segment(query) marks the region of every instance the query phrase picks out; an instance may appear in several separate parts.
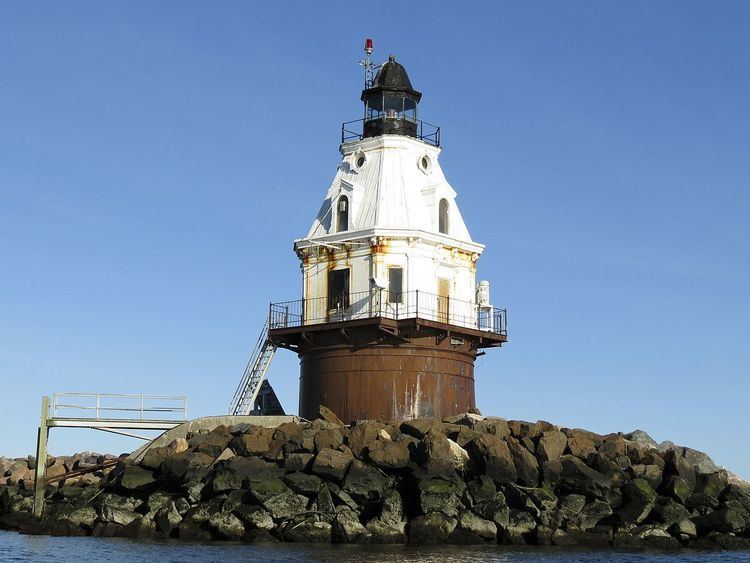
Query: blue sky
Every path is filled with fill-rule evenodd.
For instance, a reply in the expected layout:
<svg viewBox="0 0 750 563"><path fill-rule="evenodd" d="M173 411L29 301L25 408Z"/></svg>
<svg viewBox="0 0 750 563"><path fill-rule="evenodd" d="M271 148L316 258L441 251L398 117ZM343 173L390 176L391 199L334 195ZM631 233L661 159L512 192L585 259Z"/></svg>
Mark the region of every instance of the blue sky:
<svg viewBox="0 0 750 563"><path fill-rule="evenodd" d="M361 47L365 35L374 37L377 61L394 52L423 96L421 116L442 127L442 164L474 239L486 244L478 275L492 282L492 300L509 308L510 343L477 360L477 396L483 413L606 431L644 429L658 440L668 439L709 452L719 464L750 478L750 452L747 447L750 350L746 336L750 309L750 111L750 5L742 2L682 2L385 3L357 5L350 3L144 2L4 3L0 16L0 455L22 456L33 451L41 395L61 391L187 394L192 416L224 413L271 302L299 297L299 270L291 241L307 232L336 169L340 122L360 117ZM52 452L130 450L136 442L90 431L52 431ZM277 356L269 376L288 411L297 412L297 357L283 350Z"/></svg>

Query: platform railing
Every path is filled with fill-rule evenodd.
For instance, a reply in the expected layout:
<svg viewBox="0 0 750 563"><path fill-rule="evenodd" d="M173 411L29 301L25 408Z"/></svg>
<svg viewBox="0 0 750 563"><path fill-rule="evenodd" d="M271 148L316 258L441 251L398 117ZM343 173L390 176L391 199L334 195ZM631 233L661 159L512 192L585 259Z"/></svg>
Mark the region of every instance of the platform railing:
<svg viewBox="0 0 750 563"><path fill-rule="evenodd" d="M394 118L384 114L376 116L355 120L342 123L341 130L341 144L361 140L365 137L365 123L372 124L378 122L384 126L390 121L396 119L413 124L411 132L405 135L437 147L440 147L440 127L417 119L413 119L403 115Z"/></svg>
<svg viewBox="0 0 750 563"><path fill-rule="evenodd" d="M187 396L178 396L130 394L82 393L54 393L52 404L53 418L91 418L101 420L188 420Z"/></svg>
<svg viewBox="0 0 750 563"><path fill-rule="evenodd" d="M465 301L418 290L396 294L383 289L376 289L371 291L347 293L334 296L271 303L269 313L269 329L289 328L333 322L382 317L397 320L417 318L485 331L507 336L507 309L488 306L481 306L474 302Z"/></svg>

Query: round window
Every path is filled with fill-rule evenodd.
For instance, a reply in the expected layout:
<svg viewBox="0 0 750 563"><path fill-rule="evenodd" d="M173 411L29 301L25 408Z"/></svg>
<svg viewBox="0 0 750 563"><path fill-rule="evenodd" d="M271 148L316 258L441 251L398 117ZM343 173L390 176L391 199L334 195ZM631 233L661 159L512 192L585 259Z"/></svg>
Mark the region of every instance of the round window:
<svg viewBox="0 0 750 563"><path fill-rule="evenodd" d="M366 159L364 155L359 155L356 160L356 164L357 168L359 168L363 167L366 161Z"/></svg>
<svg viewBox="0 0 750 563"><path fill-rule="evenodd" d="M424 155L419 158L418 162L418 166L422 172L427 173L430 171L431 165L431 160L428 155Z"/></svg>

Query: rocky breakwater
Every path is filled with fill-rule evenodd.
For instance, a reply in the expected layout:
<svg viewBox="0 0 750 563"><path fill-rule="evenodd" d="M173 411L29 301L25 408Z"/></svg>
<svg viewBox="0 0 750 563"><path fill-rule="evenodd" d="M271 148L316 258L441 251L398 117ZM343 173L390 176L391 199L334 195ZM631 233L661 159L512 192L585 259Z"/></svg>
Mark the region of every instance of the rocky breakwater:
<svg viewBox="0 0 750 563"><path fill-rule="evenodd" d="M100 483L71 493L72 487L48 489L45 517L38 523L29 516L28 492L10 482L2 489L0 526L29 533L240 540L259 542L438 543L470 544L477 543L673 548L692 547L750 548L750 492L692 450L673 446L661 450L640 434L603 436L582 430L561 428L546 422L527 423L468 414L441 421L426 419L397 422L360 421L346 426L327 411L317 421L267 428L245 424L219 427L147 451L139 463L120 462Z"/></svg>

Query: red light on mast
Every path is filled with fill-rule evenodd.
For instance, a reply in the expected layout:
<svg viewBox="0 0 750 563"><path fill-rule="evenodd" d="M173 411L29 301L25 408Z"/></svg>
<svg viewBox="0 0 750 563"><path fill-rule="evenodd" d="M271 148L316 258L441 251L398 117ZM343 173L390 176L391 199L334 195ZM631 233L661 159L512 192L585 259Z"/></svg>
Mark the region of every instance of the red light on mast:
<svg viewBox="0 0 750 563"><path fill-rule="evenodd" d="M367 55L370 55L373 51L373 41L372 39L368 37L365 41L365 47L364 49Z"/></svg>

